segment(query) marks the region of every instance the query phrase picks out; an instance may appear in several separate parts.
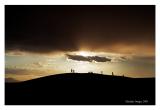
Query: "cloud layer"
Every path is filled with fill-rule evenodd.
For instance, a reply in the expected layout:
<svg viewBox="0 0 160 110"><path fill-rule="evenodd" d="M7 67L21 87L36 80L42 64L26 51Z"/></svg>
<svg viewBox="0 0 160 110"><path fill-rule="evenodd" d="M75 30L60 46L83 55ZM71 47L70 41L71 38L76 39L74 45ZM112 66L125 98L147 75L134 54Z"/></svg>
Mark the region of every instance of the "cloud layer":
<svg viewBox="0 0 160 110"><path fill-rule="evenodd" d="M76 55L72 55L66 54L67 58L70 59L78 61L83 61L94 62L92 61L101 62L111 62L111 59L110 58L95 56L86 56Z"/></svg>
<svg viewBox="0 0 160 110"><path fill-rule="evenodd" d="M85 49L97 51L97 50L115 52L125 52L127 53L132 52L136 53L143 52L149 53L154 52L155 34L155 6L150 5L150 6L114 6L57 6L11 6L7 5L9 6L5 6L5 42L6 52L16 50L32 52L39 53L46 53L56 51L77 51L82 48Z"/></svg>
<svg viewBox="0 0 160 110"><path fill-rule="evenodd" d="M5 82L17 82L19 81L13 78L5 78Z"/></svg>

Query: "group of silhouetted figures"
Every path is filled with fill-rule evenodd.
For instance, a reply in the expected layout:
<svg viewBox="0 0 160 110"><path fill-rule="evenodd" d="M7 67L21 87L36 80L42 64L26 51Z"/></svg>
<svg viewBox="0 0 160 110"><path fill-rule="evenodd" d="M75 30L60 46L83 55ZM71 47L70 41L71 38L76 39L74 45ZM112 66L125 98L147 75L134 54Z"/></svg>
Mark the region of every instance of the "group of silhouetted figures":
<svg viewBox="0 0 160 110"><path fill-rule="evenodd" d="M73 69L71 69L71 73L75 73L75 70ZM112 71L112 76L114 76L114 73ZM103 71L99 72L102 74L103 74ZM91 72L87 72L89 73L93 73L92 70ZM121 77L124 77L124 73L123 76Z"/></svg>
<svg viewBox="0 0 160 110"><path fill-rule="evenodd" d="M73 69L71 69L71 73L75 73L75 70Z"/></svg>

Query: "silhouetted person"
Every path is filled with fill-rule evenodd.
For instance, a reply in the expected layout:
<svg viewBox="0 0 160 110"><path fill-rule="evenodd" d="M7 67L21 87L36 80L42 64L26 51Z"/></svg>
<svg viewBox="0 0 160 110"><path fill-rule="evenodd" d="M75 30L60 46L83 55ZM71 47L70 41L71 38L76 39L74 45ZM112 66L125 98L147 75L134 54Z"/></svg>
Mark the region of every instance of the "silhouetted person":
<svg viewBox="0 0 160 110"><path fill-rule="evenodd" d="M101 71L101 74L103 74L103 71Z"/></svg>
<svg viewBox="0 0 160 110"><path fill-rule="evenodd" d="M114 73L112 71L112 76L114 76Z"/></svg>
<svg viewBox="0 0 160 110"><path fill-rule="evenodd" d="M71 69L71 73L73 73L73 69Z"/></svg>

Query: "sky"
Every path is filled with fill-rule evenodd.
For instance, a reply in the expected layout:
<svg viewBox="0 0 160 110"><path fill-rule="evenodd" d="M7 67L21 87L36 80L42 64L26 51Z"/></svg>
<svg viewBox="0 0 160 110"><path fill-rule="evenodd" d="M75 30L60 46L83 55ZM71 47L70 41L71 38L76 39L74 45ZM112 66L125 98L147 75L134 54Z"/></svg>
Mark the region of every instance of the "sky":
<svg viewBox="0 0 160 110"><path fill-rule="evenodd" d="M54 74L69 73L72 68L78 73L82 72L86 73L92 71L100 74L103 70L103 74L110 75L113 71L115 75L124 75L130 77L155 77L155 6L153 5L113 5L65 5L31 6L18 6L6 5L5 8L5 71L6 81L10 82L27 80L45 76Z"/></svg>

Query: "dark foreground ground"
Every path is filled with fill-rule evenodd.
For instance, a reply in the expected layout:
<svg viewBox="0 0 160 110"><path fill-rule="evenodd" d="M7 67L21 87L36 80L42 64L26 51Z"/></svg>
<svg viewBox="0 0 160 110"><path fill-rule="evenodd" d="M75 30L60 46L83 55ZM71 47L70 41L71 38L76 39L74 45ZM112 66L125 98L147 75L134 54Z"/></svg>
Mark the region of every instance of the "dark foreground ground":
<svg viewBox="0 0 160 110"><path fill-rule="evenodd" d="M66 73L64 74L54 75L36 79L18 83L5 83L5 104L8 105L154 105L155 103L155 78L130 78L118 76L111 76L92 73Z"/></svg>

